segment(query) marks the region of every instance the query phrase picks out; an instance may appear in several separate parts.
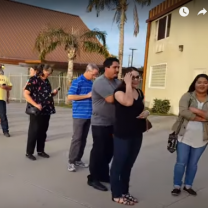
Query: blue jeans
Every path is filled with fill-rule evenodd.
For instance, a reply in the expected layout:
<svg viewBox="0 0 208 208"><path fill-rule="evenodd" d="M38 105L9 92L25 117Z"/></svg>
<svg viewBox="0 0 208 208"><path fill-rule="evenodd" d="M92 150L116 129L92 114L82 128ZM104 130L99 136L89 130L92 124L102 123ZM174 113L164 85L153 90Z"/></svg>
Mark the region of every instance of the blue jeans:
<svg viewBox="0 0 208 208"><path fill-rule="evenodd" d="M112 164L110 172L110 177L112 196L114 198L118 198L122 196L122 194L128 194L129 192L129 185L131 170L137 157L141 147L142 141L142 134L140 137L136 138L132 138L124 139L115 137L114 140L114 155Z"/></svg>
<svg viewBox="0 0 208 208"><path fill-rule="evenodd" d="M9 131L8 122L7 118L6 109L6 102L4 100L0 100L0 114L1 124L3 132L4 133L10 132Z"/></svg>
<svg viewBox="0 0 208 208"><path fill-rule="evenodd" d="M177 147L177 159L174 170L174 186L179 188L182 184L182 179L185 173L185 182L184 184L189 187L193 187L192 186L197 170L197 165L199 160L207 145L204 146L199 148L194 148L181 142L178 142ZM186 174L185 171L185 169L186 170Z"/></svg>

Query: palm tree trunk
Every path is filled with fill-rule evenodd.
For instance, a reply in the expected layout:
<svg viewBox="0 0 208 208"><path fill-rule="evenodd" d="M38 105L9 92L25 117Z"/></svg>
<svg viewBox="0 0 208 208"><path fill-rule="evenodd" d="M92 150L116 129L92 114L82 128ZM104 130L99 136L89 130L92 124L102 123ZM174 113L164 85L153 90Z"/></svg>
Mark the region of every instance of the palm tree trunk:
<svg viewBox="0 0 208 208"><path fill-rule="evenodd" d="M74 59L76 56L76 49L74 48L70 48L72 49L68 49L68 68L67 72L66 87L66 95L68 91L70 87L73 80L73 73L74 63ZM65 100L65 104L69 104L68 97L68 96L67 94Z"/></svg>
<svg viewBox="0 0 208 208"><path fill-rule="evenodd" d="M68 63L67 78L67 87L69 90L69 86L70 87L73 80L73 72L74 60L72 59L68 59Z"/></svg>
<svg viewBox="0 0 208 208"><path fill-rule="evenodd" d="M120 64L118 77L120 80L122 76L122 72L123 58L124 42L124 33L125 17L125 12L124 8L122 8L121 13L121 17L120 26L119 31L120 29L119 40L119 54L118 56Z"/></svg>

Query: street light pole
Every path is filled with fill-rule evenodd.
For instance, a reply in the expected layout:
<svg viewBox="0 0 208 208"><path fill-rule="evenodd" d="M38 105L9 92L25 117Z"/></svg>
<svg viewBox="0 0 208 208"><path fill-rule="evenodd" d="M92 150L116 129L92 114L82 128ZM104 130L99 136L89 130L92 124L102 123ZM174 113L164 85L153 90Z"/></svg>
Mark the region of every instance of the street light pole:
<svg viewBox="0 0 208 208"><path fill-rule="evenodd" d="M131 57L131 55L129 55L128 60L128 67L130 67Z"/></svg>
<svg viewBox="0 0 208 208"><path fill-rule="evenodd" d="M134 51L138 49L130 48L130 50L132 50L131 65L132 67L133 65L133 59Z"/></svg>

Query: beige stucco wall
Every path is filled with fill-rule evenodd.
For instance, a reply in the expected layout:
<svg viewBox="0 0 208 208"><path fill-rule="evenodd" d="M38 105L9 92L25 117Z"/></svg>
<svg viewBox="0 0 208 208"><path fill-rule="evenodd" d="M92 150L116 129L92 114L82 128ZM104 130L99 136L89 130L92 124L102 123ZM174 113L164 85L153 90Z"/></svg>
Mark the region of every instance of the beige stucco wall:
<svg viewBox="0 0 208 208"><path fill-rule="evenodd" d="M168 38L158 41L155 40L156 28L156 24L154 20L151 25L151 32L149 46L149 50L147 68L147 72L145 88L145 95L146 103L147 107L152 107L153 101L155 98L162 99L169 99L171 103L171 112L178 115L178 104L179 100L183 93L187 92L190 85L196 75L203 72L208 69L208 14L196 16L198 12L203 9L204 0L196 0L183 5L189 8L189 15L186 17L181 17L179 14L179 8L172 12L172 18L171 22L170 35ZM166 81L166 85L164 89L155 89L149 87L150 69L153 65L161 64L163 63L167 63ZM158 44L164 44L164 51L159 53L155 53L155 49ZM179 45L183 45L184 49L183 52L179 51ZM204 69L196 72L196 69L200 69Z"/></svg>

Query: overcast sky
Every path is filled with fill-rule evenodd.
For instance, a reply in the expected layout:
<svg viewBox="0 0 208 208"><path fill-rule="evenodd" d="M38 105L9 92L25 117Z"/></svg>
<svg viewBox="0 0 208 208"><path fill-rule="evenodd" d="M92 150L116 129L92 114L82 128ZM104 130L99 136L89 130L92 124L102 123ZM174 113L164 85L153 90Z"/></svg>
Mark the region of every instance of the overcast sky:
<svg viewBox="0 0 208 208"><path fill-rule="evenodd" d="M86 8L89 0L15 0L17 1L41 7L59 11L74 14L79 15L86 25L91 29L97 28L100 30L107 32L107 43L109 50L111 54L118 55L119 31L117 25L112 23L113 18L114 14L114 11L107 11L101 12L99 17L96 17L96 12L88 13L86 12ZM142 8L138 6L139 19L140 27L140 34L136 37L133 36L133 27L134 29L133 20L133 12L132 3L129 7L127 15L128 20L127 21L125 28L124 54L124 66L128 66L128 58L131 53L130 48L134 48L138 49L134 53L134 60L133 65L137 67L143 66L144 60L144 56L146 36L146 19L148 19L148 14L150 9L154 7L164 0L152 0L151 6L145 7Z"/></svg>

